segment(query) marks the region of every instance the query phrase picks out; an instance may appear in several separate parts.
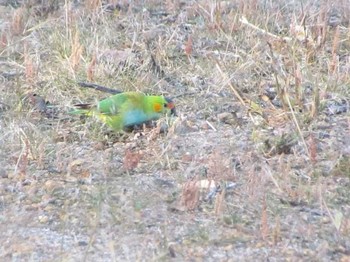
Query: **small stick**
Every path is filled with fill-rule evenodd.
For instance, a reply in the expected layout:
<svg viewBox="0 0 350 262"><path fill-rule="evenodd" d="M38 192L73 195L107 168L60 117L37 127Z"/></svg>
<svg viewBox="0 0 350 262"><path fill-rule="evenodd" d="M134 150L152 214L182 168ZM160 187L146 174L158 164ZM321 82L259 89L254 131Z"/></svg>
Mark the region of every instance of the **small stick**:
<svg viewBox="0 0 350 262"><path fill-rule="evenodd" d="M206 122L214 131L218 131L217 130L210 122L206 120Z"/></svg>
<svg viewBox="0 0 350 262"><path fill-rule="evenodd" d="M221 69L219 65L220 64L216 64L216 66L222 76L227 83L225 83L225 85L227 84L231 89L234 94L243 106L245 106L245 104L244 100L239 93L231 83L231 78L228 78L228 77Z"/></svg>
<svg viewBox="0 0 350 262"><path fill-rule="evenodd" d="M239 20L242 24L246 25L264 34L276 39L282 39L287 42L291 41L291 38L287 37L280 37L269 32L254 25L249 22L246 18L247 17L242 16Z"/></svg>

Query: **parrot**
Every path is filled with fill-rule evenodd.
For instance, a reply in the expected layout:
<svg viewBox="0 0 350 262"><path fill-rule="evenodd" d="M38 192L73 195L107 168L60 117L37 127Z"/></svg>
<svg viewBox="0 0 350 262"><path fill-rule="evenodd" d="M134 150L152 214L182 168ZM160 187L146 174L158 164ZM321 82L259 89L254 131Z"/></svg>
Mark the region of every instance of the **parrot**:
<svg viewBox="0 0 350 262"><path fill-rule="evenodd" d="M145 123L152 120L156 120L165 114L176 115L175 106L174 102L169 98L162 96L147 95L140 92L123 92L111 96L99 101L96 105L92 104L75 104L76 109L70 112L73 114L78 114L97 117L101 121L109 126L113 130L118 132L131 127Z"/></svg>

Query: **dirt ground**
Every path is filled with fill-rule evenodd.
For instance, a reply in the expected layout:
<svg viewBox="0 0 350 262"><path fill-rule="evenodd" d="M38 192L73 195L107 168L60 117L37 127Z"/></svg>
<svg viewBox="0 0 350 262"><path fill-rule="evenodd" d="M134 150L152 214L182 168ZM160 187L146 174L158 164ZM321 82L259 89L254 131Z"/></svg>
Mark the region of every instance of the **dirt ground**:
<svg viewBox="0 0 350 262"><path fill-rule="evenodd" d="M83 1L3 1L0 7L0 261L350 261L350 6L347 1L261 1L257 0L213 1L158 1L112 1L89 0ZM177 117L167 117L122 135L112 131L95 119L78 117L68 113L76 103L98 101L110 94L79 86L79 82L94 83L121 91L138 91L172 97L176 104Z"/></svg>

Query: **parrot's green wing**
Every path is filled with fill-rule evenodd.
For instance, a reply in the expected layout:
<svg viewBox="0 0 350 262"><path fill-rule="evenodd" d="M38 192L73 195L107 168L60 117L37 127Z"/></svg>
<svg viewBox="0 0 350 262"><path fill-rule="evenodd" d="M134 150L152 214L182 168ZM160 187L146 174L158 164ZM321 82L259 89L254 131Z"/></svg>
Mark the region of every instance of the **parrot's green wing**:
<svg viewBox="0 0 350 262"><path fill-rule="evenodd" d="M124 129L125 127L137 125L143 123L147 117L144 114L142 105L143 105L145 96L143 93L131 92L127 92L115 95L114 95L99 102L97 106L97 117L100 119L113 129L118 131Z"/></svg>
<svg viewBox="0 0 350 262"><path fill-rule="evenodd" d="M131 109L136 108L140 108L143 102L143 100L145 96L143 93L133 92L124 92L126 93L117 94L109 97L99 102L97 106L97 111L102 114L109 115L114 115L119 114Z"/></svg>

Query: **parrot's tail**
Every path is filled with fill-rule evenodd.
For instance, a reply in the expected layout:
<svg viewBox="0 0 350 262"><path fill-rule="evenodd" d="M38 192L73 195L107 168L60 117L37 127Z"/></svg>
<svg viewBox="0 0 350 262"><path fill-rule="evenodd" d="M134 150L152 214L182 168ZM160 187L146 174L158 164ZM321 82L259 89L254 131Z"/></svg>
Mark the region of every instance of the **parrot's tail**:
<svg viewBox="0 0 350 262"><path fill-rule="evenodd" d="M92 108L92 104L88 103L84 104L75 104L74 106L77 108L81 109L90 110Z"/></svg>
<svg viewBox="0 0 350 262"><path fill-rule="evenodd" d="M92 105L90 104L75 104L77 105L73 105L78 109L75 109L69 112L71 114L76 114L87 115L91 115L91 113Z"/></svg>

